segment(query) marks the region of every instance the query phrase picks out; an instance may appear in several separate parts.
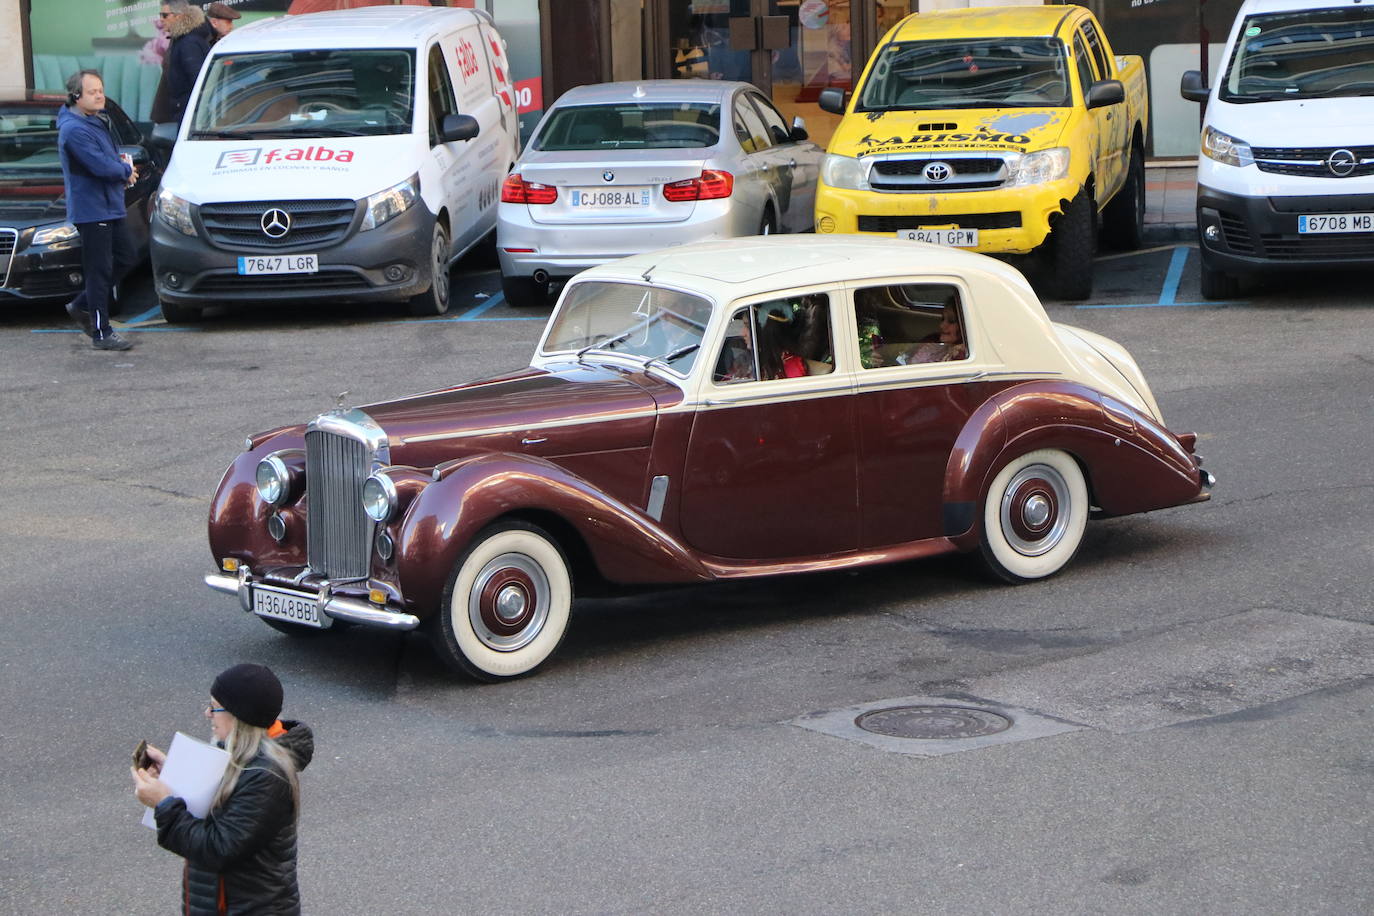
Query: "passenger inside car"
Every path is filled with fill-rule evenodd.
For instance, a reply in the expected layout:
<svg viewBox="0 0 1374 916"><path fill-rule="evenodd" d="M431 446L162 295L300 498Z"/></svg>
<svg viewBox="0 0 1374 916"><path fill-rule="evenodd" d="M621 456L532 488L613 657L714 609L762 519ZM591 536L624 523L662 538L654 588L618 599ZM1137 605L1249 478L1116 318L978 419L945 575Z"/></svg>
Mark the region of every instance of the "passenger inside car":
<svg viewBox="0 0 1374 916"><path fill-rule="evenodd" d="M859 289L855 292L854 303L861 366L866 369L930 362L964 359L968 357L957 288L944 284L894 284Z"/></svg>
<svg viewBox="0 0 1374 916"><path fill-rule="evenodd" d="M790 378L827 374L834 371L832 343L829 327L829 297L823 292L759 303L750 308L740 309L734 314L712 378L717 383Z"/></svg>

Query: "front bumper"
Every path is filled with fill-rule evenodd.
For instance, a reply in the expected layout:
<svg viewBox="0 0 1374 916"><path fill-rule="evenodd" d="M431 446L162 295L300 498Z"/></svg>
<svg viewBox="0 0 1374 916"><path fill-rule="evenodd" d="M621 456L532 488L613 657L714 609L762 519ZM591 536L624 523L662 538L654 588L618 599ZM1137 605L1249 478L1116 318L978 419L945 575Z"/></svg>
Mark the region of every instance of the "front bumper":
<svg viewBox="0 0 1374 916"><path fill-rule="evenodd" d="M82 290L84 283L81 254L81 244L79 238L37 247L30 246L26 240L32 237L34 229L19 230L18 247L10 254L0 254L0 296L29 300L70 299Z"/></svg>
<svg viewBox="0 0 1374 916"><path fill-rule="evenodd" d="M1196 210L1202 258L1213 268L1239 273L1302 269L1339 269L1374 264L1374 232L1298 234L1298 216L1305 214L1346 213L1374 213L1374 194L1246 196L1199 185Z"/></svg>
<svg viewBox="0 0 1374 916"><path fill-rule="evenodd" d="M336 592L329 582L318 582L313 589L301 587L295 590L301 598L314 601L321 615L334 619L376 628L404 631L412 630L419 626L419 618L389 605L379 605L362 598ZM237 596L243 610L252 613L252 589L257 583L247 566L240 566L237 575L209 574L204 577L205 584L215 591ZM282 583L271 582L273 589L282 589Z"/></svg>
<svg viewBox="0 0 1374 916"><path fill-rule="evenodd" d="M816 233L854 233L893 237L901 229L953 227L979 230L979 243L975 250L985 253L1026 254L1043 244L1050 232L1051 220L1079 192L1079 183L1072 179L1047 184L995 190L930 193L837 189L819 182L816 197Z"/></svg>
<svg viewBox="0 0 1374 916"><path fill-rule="evenodd" d="M418 202L402 214L377 228L359 233L360 212L341 240L325 246L295 245L276 250L230 248L210 242L197 217L199 235L190 237L166 225L155 213L151 226L151 249L157 293L161 300L185 305L272 300L328 300L334 302L390 301L405 299L428 290L432 282L429 260L435 215ZM317 253L319 270L315 274L238 275L239 256ZM397 280L387 280L387 269L403 274Z"/></svg>

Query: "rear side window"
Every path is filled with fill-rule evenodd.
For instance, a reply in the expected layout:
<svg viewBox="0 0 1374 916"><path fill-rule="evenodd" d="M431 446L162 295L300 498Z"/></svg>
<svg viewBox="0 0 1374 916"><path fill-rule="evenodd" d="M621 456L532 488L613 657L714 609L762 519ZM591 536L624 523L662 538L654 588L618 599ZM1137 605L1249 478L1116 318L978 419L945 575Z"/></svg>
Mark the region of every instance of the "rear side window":
<svg viewBox="0 0 1374 916"><path fill-rule="evenodd" d="M771 145L768 129L754 107L742 96L737 99L735 106L736 132L742 147L746 153L755 153L768 149Z"/></svg>
<svg viewBox="0 0 1374 916"><path fill-rule="evenodd" d="M1097 67L1101 79L1110 79L1113 72L1104 47L1096 29L1091 21L1083 23L1083 31Z"/></svg>
<svg viewBox="0 0 1374 916"><path fill-rule="evenodd" d="M947 284L891 284L860 288L855 291L854 302L860 365L865 369L965 360L969 355L958 288Z"/></svg>
<svg viewBox="0 0 1374 916"><path fill-rule="evenodd" d="M555 108L531 144L534 149L548 151L634 148L643 149L698 148L712 147L718 144L720 136L721 105L712 103L612 103L588 105L573 105Z"/></svg>

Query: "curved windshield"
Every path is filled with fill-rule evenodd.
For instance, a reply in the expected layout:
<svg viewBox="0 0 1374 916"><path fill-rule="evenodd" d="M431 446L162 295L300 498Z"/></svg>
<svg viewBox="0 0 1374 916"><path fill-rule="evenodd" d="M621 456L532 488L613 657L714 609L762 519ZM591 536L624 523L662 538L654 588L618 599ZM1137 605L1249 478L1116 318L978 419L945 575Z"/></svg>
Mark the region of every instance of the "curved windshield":
<svg viewBox="0 0 1374 916"><path fill-rule="evenodd" d="M1289 99L1374 95L1374 7L1340 7L1247 16L1218 93L1219 100L1242 103Z"/></svg>
<svg viewBox="0 0 1374 916"><path fill-rule="evenodd" d="M62 170L58 152L57 105L55 101L50 107L40 109L32 106L0 106L0 176L9 179L39 179L62 182Z"/></svg>
<svg viewBox="0 0 1374 916"><path fill-rule="evenodd" d="M708 300L688 293L646 285L627 283L590 281L577 284L570 289L546 338L545 352L568 351L598 351L623 354L656 362L684 375L691 372L713 309Z"/></svg>
<svg viewBox="0 0 1374 916"><path fill-rule="evenodd" d="M700 148L716 146L720 135L720 105L708 103L664 102L660 103L621 103L557 107L531 144L537 150L559 151L626 148L643 149Z"/></svg>
<svg viewBox="0 0 1374 916"><path fill-rule="evenodd" d="M409 50L369 50L349 49L250 53L214 56L195 108L189 139L306 138L400 134L411 131L414 76L414 52Z"/></svg>
<svg viewBox="0 0 1374 916"><path fill-rule="evenodd" d="M861 91L857 111L1002 107L1061 107L1069 105L1066 53L1061 42L1053 38L1003 38L975 40L938 40L889 43L880 49Z"/></svg>

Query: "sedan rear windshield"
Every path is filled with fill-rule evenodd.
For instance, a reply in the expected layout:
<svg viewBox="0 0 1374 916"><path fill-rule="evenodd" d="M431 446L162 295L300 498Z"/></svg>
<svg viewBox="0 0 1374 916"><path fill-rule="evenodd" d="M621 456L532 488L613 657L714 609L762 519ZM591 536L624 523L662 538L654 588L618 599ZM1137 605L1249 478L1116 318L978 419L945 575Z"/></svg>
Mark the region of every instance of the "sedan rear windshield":
<svg viewBox="0 0 1374 916"><path fill-rule="evenodd" d="M193 116L190 139L307 138L401 134L411 131L415 52L408 50L364 50L350 49L253 53L215 56L212 61Z"/></svg>
<svg viewBox="0 0 1374 916"><path fill-rule="evenodd" d="M659 364L686 376L694 363L712 312L709 300L684 292L639 284L589 281L575 285L568 293L548 334L544 348L546 352L571 351L597 351L627 355Z"/></svg>
<svg viewBox="0 0 1374 916"><path fill-rule="evenodd" d="M1218 93L1219 99L1237 104L1284 99L1366 96L1374 95L1374 8L1350 6L1247 16Z"/></svg>
<svg viewBox="0 0 1374 916"><path fill-rule="evenodd" d="M721 105L711 103L622 103L557 107L531 144L534 149L546 151L562 151L629 148L644 149L697 148L713 147L719 142Z"/></svg>
<svg viewBox="0 0 1374 916"><path fill-rule="evenodd" d="M1062 107L1070 104L1065 50L1060 40L1052 38L1003 38L999 39L892 42L881 48L859 96L858 111L1003 107Z"/></svg>
<svg viewBox="0 0 1374 916"><path fill-rule="evenodd" d="M61 179L62 173L58 150L58 132L56 122L58 105L55 101L51 108L46 110L33 107L0 107L0 176L7 178Z"/></svg>

